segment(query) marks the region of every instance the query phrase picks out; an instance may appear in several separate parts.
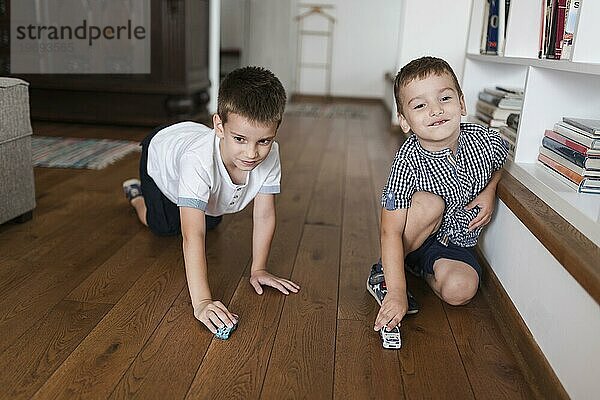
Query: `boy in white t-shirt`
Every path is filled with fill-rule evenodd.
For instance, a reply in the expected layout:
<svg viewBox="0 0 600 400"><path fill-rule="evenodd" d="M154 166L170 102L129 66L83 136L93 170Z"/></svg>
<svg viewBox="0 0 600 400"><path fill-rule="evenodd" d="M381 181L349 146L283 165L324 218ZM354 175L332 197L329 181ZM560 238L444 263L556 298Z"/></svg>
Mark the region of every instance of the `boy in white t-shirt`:
<svg viewBox="0 0 600 400"><path fill-rule="evenodd" d="M188 286L195 316L213 333L224 326L231 327L237 322L237 316L233 314L219 301L213 299L208 283L204 233L219 223L223 214L239 212L253 200L253 249L250 282L258 294L263 294L262 285L272 286L285 294L298 292L299 286L294 282L270 274L265 268L276 224L274 195L280 192L281 169L277 144L274 140L283 115L286 99L285 91L279 80L268 70L258 67L245 67L235 70L226 76L219 89L217 111L213 118L214 130L194 122L183 122L155 130L142 141L142 153L140 163L140 181L134 178L124 182L123 187L129 201L136 211L140 221L158 235L175 235L181 233L183 237L183 249Z"/></svg>

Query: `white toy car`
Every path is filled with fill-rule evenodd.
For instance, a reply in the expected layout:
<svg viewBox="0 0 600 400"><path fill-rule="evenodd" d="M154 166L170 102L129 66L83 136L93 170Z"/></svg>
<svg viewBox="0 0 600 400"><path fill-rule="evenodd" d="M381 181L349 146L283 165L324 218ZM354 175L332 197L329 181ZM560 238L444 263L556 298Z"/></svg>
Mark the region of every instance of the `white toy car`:
<svg viewBox="0 0 600 400"><path fill-rule="evenodd" d="M400 330L398 326L394 327L392 330L388 331L386 325L379 330L382 342L383 347L387 349L401 349L401 339Z"/></svg>

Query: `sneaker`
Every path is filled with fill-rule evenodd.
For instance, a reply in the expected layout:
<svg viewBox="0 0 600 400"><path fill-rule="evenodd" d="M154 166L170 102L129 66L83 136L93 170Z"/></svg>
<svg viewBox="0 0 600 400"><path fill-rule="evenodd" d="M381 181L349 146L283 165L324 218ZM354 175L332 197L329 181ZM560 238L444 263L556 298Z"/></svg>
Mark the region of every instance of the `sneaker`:
<svg viewBox="0 0 600 400"><path fill-rule="evenodd" d="M387 287L385 281L381 263L379 263L372 265L371 271L367 280L367 289L372 296L373 296L380 306L387 292ZM406 314L411 315L419 312L419 307L417 302L413 295L407 289L408 309Z"/></svg>
<svg viewBox="0 0 600 400"><path fill-rule="evenodd" d="M130 203L133 199L142 195L141 188L141 182L137 179L131 179L127 180L122 184L125 196Z"/></svg>
<svg viewBox="0 0 600 400"><path fill-rule="evenodd" d="M420 278L424 279L426 274L424 270L412 264L406 263L405 264L405 270L417 277Z"/></svg>

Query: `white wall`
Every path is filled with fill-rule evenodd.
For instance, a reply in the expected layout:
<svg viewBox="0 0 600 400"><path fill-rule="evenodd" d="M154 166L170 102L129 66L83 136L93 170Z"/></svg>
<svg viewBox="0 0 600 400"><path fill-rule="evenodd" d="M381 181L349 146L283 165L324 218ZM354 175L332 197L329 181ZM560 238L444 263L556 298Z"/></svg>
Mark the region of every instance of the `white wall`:
<svg viewBox="0 0 600 400"><path fill-rule="evenodd" d="M330 4L334 6L334 10L326 10L337 19L334 28L332 70L331 95L345 97L382 98L384 94L384 72L395 65L401 3L397 0L373 0L369 1L357 0L323 0L319 4Z"/></svg>
<svg viewBox="0 0 600 400"><path fill-rule="evenodd" d="M247 38L246 53L242 60L249 65L259 65L270 69L281 81L289 96L293 89L295 57L295 42L292 18L292 4L295 0L247 0L249 4L247 17L248 25L246 32Z"/></svg>
<svg viewBox="0 0 600 400"><path fill-rule="evenodd" d="M472 0L403 0L402 4L398 51L398 55L395 66L397 71L412 59L427 55L443 58L452 66L460 82L462 77L471 9Z"/></svg>
<svg viewBox="0 0 600 400"><path fill-rule="evenodd" d="M600 306L594 300L500 200L493 221L484 232L479 243L484 254L505 289L567 392L574 399L595 399L600 391L600 381L598 373L600 369Z"/></svg>

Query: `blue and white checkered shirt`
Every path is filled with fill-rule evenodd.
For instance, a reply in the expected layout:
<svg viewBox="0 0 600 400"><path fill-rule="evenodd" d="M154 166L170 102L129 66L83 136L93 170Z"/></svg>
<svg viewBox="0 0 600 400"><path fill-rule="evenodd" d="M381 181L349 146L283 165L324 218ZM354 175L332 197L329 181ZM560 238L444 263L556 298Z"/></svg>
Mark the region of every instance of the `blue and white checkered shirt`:
<svg viewBox="0 0 600 400"><path fill-rule="evenodd" d="M382 192L382 206L389 210L393 210L410 207L413 194L418 191L430 192L442 197L446 205L441 226L435 238L445 246L450 242L463 247L471 247L476 244L481 228L469 232L468 227L470 222L479 212L478 207L467 211L464 207L470 202L485 188L494 172L502 168L508 154L508 146L497 132L476 124L461 123L456 155L449 149L433 152L423 149L414 133L407 139L396 154L387 183Z"/></svg>

